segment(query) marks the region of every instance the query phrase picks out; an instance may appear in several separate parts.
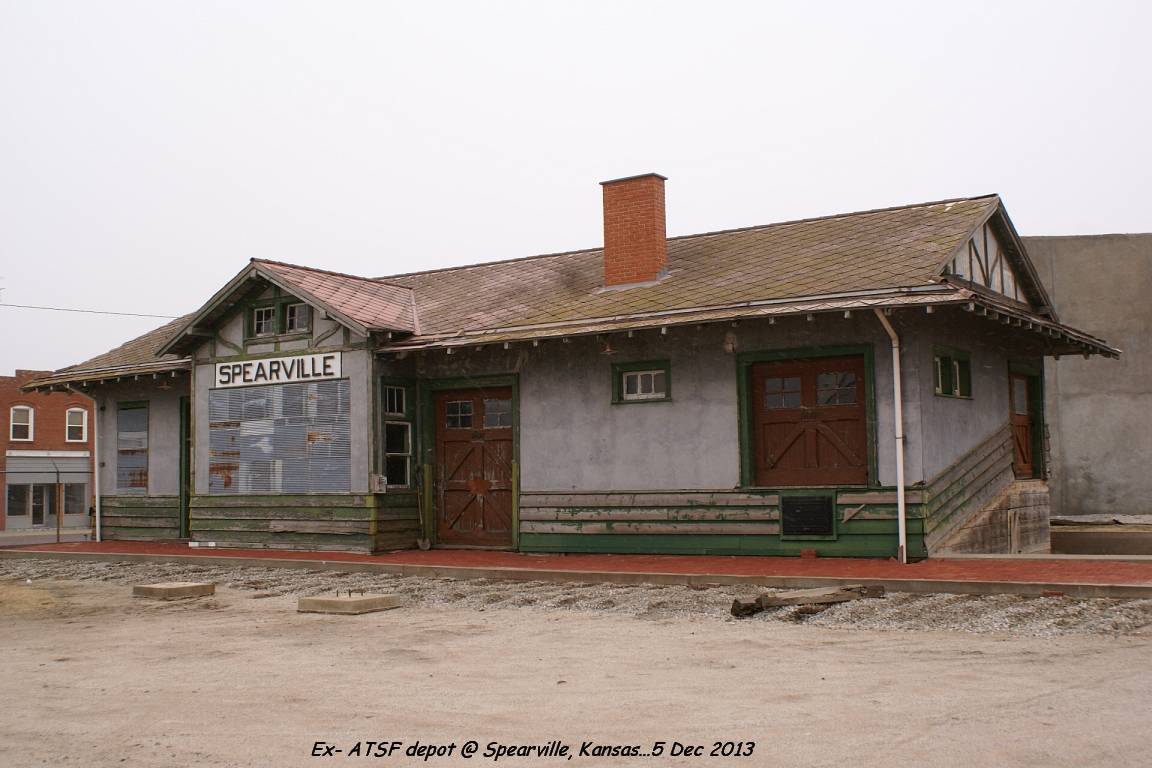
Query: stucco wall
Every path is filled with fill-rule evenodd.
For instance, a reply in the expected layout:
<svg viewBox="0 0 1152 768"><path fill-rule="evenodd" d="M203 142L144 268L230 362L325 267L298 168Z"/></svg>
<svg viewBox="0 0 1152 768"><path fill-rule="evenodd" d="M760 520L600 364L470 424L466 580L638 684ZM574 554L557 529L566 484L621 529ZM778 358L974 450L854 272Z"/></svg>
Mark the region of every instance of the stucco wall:
<svg viewBox="0 0 1152 768"><path fill-rule="evenodd" d="M918 448L910 444L909 453L919 450L918 460L929 482L973 448L986 440L1009 420L1009 361L1040 363L1040 345L1022 329L1005 327L999 323L956 308L943 308L932 314L918 315L907 334L909 348L904 360L914 357L924 374L916 382L923 435ZM972 384L971 399L935 395L934 356L938 344L970 353Z"/></svg>
<svg viewBox="0 0 1152 768"><path fill-rule="evenodd" d="M1120 360L1067 356L1047 362L1047 402L1053 459L1052 486L1054 514L1152 514L1152 474L1145 465L1152 454L1152 283L1152 234L1057 237L1028 237L1023 239L1062 321L1101 337L1124 352Z"/></svg>
<svg viewBox="0 0 1152 768"><path fill-rule="evenodd" d="M602 490L719 489L738 487L740 481L739 420L736 355L725 350L726 335L731 334L739 352L867 343L874 345L879 474L881 485L895 484L895 460L892 427L890 346L882 327L870 312L847 317L826 315L809 322L802 318L785 318L770 326L766 321L745 322L734 328L723 325L671 329L665 337L654 331L639 331L632 340L619 333L610 337L614 355L603 355L601 342L591 338L577 339L568 344L550 340L535 348L520 344L510 350L484 348L449 356L441 352L426 354L417 369L420 376L433 378L518 372L519 376L521 482L523 491ZM658 403L612 404L611 364L662 359L670 360L672 401ZM918 451L907 464L909 483L921 479ZM919 428L914 409L910 409L909 444L918 446ZM905 378L918 378L918 360L906 361Z"/></svg>

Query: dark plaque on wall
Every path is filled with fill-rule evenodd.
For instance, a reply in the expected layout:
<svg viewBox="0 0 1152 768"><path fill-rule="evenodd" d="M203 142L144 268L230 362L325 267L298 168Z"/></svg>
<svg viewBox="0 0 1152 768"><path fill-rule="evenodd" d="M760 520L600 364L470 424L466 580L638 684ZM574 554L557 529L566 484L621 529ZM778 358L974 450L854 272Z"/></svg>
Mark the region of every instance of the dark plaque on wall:
<svg viewBox="0 0 1152 768"><path fill-rule="evenodd" d="M783 496L781 500L781 531L784 536L829 536L834 534L834 504L832 496Z"/></svg>

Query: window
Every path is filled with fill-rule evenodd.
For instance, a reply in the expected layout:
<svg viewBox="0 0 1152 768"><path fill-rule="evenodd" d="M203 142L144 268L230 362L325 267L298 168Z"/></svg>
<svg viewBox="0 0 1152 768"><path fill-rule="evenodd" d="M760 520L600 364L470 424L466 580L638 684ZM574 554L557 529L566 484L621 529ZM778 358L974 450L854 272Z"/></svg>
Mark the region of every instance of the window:
<svg viewBox="0 0 1152 768"><path fill-rule="evenodd" d="M512 399L504 398L500 399L484 399L484 428L510 428L512 424Z"/></svg>
<svg viewBox="0 0 1152 768"><path fill-rule="evenodd" d="M851 405L856 403L857 383L856 373L849 371L835 371L831 372L818 373L816 381L816 402L818 406Z"/></svg>
<svg viewBox="0 0 1152 768"><path fill-rule="evenodd" d="M210 390L208 403L209 449L208 477L210 494L318 493L348 493L351 484L350 387L347 379L326 380Z"/></svg>
<svg viewBox="0 0 1152 768"><path fill-rule="evenodd" d="M383 473L388 487L410 487L412 483L412 465L414 452L413 439L413 413L410 387L399 383L382 384L381 394L381 402L385 417L383 424Z"/></svg>
<svg viewBox="0 0 1152 768"><path fill-rule="evenodd" d="M77 515L86 514L88 510L88 502L87 485L83 483L68 483L64 485L64 511L65 515Z"/></svg>
<svg viewBox="0 0 1152 768"><path fill-rule="evenodd" d="M272 335L276 333L276 307L259 307L252 310L252 335L258 337Z"/></svg>
<svg viewBox="0 0 1152 768"><path fill-rule="evenodd" d="M461 400L459 401L450 401L446 402L446 428L451 429L469 429L472 427L473 405L472 400Z"/></svg>
<svg viewBox="0 0 1152 768"><path fill-rule="evenodd" d="M765 379L765 408L770 409L786 409L799 408L802 404L801 377L770 377Z"/></svg>
<svg viewBox="0 0 1152 768"><path fill-rule="evenodd" d="M7 504L6 508L8 517L17 516L27 516L29 513L31 493L31 485L24 484L16 485L7 485Z"/></svg>
<svg viewBox="0 0 1152 768"><path fill-rule="evenodd" d="M10 410L10 440L15 441L32 441L34 436L34 412L30 406L13 406Z"/></svg>
<svg viewBox="0 0 1152 768"><path fill-rule="evenodd" d="M149 421L147 403L121 403L118 408L117 429L117 460L116 475L118 493L146 495L148 486L148 449L149 437L148 433Z"/></svg>
<svg viewBox="0 0 1152 768"><path fill-rule="evenodd" d="M87 420L88 414L86 409L80 408L70 408L66 413L66 442L87 442Z"/></svg>
<svg viewBox="0 0 1152 768"><path fill-rule="evenodd" d="M670 399L670 365L668 361L653 361L613 365L613 403L662 401Z"/></svg>
<svg viewBox="0 0 1152 768"><path fill-rule="evenodd" d="M971 398L972 394L971 375L971 365L968 353L957 350L947 350L937 348L934 357L934 372L935 394L948 397Z"/></svg>
<svg viewBox="0 0 1152 768"><path fill-rule="evenodd" d="M387 486L402 486L406 487L410 485L410 477L412 446L412 424L405 422L386 422L384 432L385 474Z"/></svg>
<svg viewBox="0 0 1152 768"><path fill-rule="evenodd" d="M399 386L384 386L384 409L386 414L392 416L404 416L407 414L406 405L406 391L405 387Z"/></svg>
<svg viewBox="0 0 1152 768"><path fill-rule="evenodd" d="M296 303L294 304L288 304L285 309L285 315L284 332L289 333L302 332L310 329L311 312L309 305L302 303Z"/></svg>

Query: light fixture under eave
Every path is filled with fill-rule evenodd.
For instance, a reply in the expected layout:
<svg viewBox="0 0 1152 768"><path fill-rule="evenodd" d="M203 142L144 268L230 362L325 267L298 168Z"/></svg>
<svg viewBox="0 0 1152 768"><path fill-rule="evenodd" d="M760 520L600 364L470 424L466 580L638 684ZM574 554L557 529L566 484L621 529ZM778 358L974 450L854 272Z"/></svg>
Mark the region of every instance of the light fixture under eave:
<svg viewBox="0 0 1152 768"><path fill-rule="evenodd" d="M601 354L607 356L611 356L617 353L612 347L610 340L607 336L601 336L599 339L602 345Z"/></svg>

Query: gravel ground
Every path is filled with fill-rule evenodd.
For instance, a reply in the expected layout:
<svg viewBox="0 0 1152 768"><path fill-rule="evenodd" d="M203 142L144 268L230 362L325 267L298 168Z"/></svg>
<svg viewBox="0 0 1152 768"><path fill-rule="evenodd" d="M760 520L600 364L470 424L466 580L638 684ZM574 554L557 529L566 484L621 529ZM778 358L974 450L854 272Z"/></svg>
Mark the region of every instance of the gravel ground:
<svg viewBox="0 0 1152 768"><path fill-rule="evenodd" d="M733 619L728 612L733 599L753 593L748 588L497 581L484 579L458 580L312 570L146 563L118 563L47 560L0 560L0 580L39 582L45 580L133 584L188 580L209 581L238 590L250 590L253 599L290 595L317 595L346 590L403 595L410 604L439 607L457 606L480 610L559 610L604 612L644 619L699 617L723 621L800 623L829 628L904 631L944 631L1042 636L1083 635L1152 635L1152 600L1083 599L1066 597L985 596L891 593L885 599L868 599L828 606L790 607L765 612L748 619Z"/></svg>

